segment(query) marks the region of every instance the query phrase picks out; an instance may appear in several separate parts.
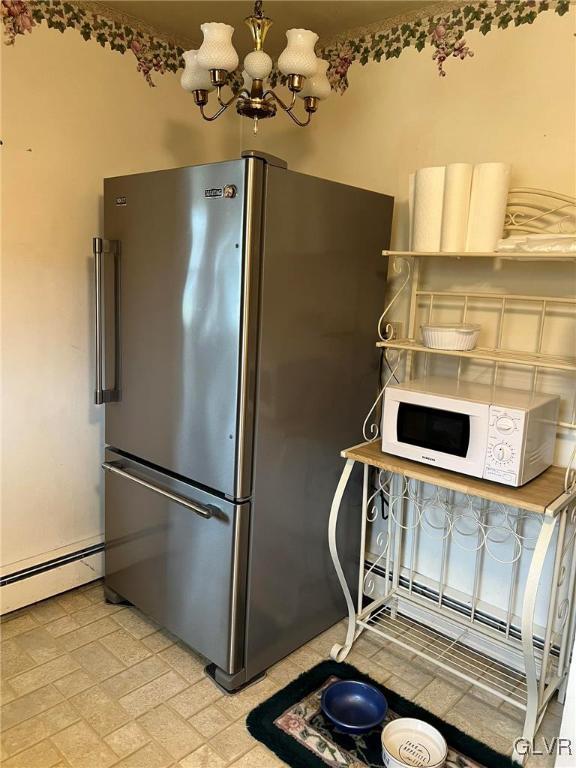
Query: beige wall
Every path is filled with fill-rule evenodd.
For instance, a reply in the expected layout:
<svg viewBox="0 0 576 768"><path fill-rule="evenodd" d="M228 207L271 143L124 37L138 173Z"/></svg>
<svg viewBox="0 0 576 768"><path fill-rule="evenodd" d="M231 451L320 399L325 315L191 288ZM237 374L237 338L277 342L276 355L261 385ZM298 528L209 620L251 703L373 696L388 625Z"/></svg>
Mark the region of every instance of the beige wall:
<svg viewBox="0 0 576 768"><path fill-rule="evenodd" d="M405 207L408 173L419 167L461 161L507 160L513 164L512 184L546 187L573 194L576 189L575 165L576 161L576 87L574 39L576 12L560 17L551 11L541 14L533 25L494 31L485 36L474 30L465 36L475 53L474 58L446 62L447 77L439 78L429 47L420 53L411 47L397 59L365 65L354 64L349 72L350 87L343 96L334 95L321 105L313 126L301 130L281 116L262 124L255 138L248 123L243 126L242 145L261 148L287 158L290 168L395 195L399 209L395 248L405 247Z"/></svg>
<svg viewBox="0 0 576 768"><path fill-rule="evenodd" d="M397 199L394 246L405 247L407 175L417 167L454 161L508 160L514 165L513 183L551 188L574 194L575 136L574 13L562 18L551 12L542 14L532 26L488 34L467 33L476 58L447 62L448 77L439 79L429 51L406 50L399 60L351 67L349 91L322 104L313 126L302 131L280 115L272 123L262 123L258 137L232 113L212 125L203 124L173 75L156 76L157 88L151 90L136 70L133 57L116 55L70 30L62 35L41 25L10 48L2 46L4 127L3 274L4 409L3 414L3 563L6 570L60 548L96 539L102 532L99 461L102 443L102 412L93 405L91 236L100 230L102 177L235 157L240 146L255 146L286 158L294 169L393 194ZM451 262L438 265L435 277L448 287L471 278L476 285L530 286L530 272L493 272L492 263L467 274L465 264ZM574 277L571 266L545 272L548 291L561 292Z"/></svg>
<svg viewBox="0 0 576 768"><path fill-rule="evenodd" d="M113 53L69 30L62 34L41 25L29 36L18 38L14 47L2 46L3 70L3 285L4 402L3 413L3 568L12 572L15 564L70 545L90 542L102 534L99 461L102 448L102 409L93 406L93 324L91 236L100 232L102 181L104 177L235 157L238 153L238 125L233 114L209 127L202 123L190 97L182 92L177 76L155 76L157 88L150 88L136 69L134 58Z"/></svg>
<svg viewBox="0 0 576 768"><path fill-rule="evenodd" d="M395 195L393 248L407 248L408 215L407 208L408 174L420 167L456 162L507 161L513 165L511 185L539 187L576 195L576 84L575 51L576 11L561 17L552 12L542 13L532 25L491 32L487 37L474 30L465 36L475 54L474 58L446 62L447 77L439 78L428 47L421 53L409 48L397 60L352 67L349 73L350 89L342 96L334 95L321 106L312 126L299 130L281 115L269 124L262 122L258 136L254 137L248 124L243 125L242 143L286 158L290 168ZM574 264L536 265L436 259L426 265L424 279L431 288L489 290L557 295L576 293ZM565 318L556 318L548 333L553 353L576 353L575 328ZM535 329L522 313L507 326L507 340L511 347L531 351ZM568 387L566 377L541 377L541 387L556 392L573 391L574 379ZM565 464L574 441L569 432L559 434L556 461ZM489 370L465 365L471 377L486 380ZM394 318L406 319L407 301L395 304ZM525 386L530 380L516 376L504 382L511 386ZM564 406L562 416L567 420L572 416ZM400 281L392 280L390 294Z"/></svg>

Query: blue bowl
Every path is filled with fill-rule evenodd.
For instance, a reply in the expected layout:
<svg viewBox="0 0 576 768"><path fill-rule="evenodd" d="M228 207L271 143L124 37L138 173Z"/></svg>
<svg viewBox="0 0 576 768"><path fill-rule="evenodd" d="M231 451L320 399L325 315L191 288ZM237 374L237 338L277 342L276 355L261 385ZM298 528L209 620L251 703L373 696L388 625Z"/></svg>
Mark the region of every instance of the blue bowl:
<svg viewBox="0 0 576 768"><path fill-rule="evenodd" d="M379 725L384 721L388 707L386 698L377 688L365 683L350 680L333 682L324 690L321 700L321 708L323 712L334 724L340 732L351 734L359 734L366 733Z"/></svg>

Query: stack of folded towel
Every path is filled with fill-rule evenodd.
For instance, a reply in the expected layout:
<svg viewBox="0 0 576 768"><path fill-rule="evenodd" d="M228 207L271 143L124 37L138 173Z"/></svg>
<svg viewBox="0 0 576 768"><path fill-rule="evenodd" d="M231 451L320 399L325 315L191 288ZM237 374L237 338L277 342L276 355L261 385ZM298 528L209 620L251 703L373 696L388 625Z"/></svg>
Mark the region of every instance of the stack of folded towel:
<svg viewBox="0 0 576 768"><path fill-rule="evenodd" d="M536 253L561 253L576 254L576 235L566 234L554 234L544 233L542 234L514 235L499 241L496 250L503 253Z"/></svg>

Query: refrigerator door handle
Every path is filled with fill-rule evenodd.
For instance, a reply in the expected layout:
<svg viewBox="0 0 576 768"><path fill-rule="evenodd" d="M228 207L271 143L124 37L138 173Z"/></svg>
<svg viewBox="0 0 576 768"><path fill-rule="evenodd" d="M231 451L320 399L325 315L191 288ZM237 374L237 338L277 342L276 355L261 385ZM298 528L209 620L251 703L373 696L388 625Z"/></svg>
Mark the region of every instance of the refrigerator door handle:
<svg viewBox="0 0 576 768"><path fill-rule="evenodd" d="M160 487L132 474L123 468L116 462L104 462L101 467L107 471L113 473L138 484L153 492L165 497L176 503L189 509L201 516L208 519L214 516L222 515L222 511L214 505L204 505L172 492Z"/></svg>
<svg viewBox="0 0 576 768"><path fill-rule="evenodd" d="M117 241L109 241L99 237L94 237L92 241L95 273L95 392L94 399L96 406L107 402L118 401L120 398L118 377L119 373L119 300L118 296L119 286L119 250ZM103 293L102 288L103 266L102 258L104 253L114 252L115 316L115 382L114 389L104 389L103 384Z"/></svg>

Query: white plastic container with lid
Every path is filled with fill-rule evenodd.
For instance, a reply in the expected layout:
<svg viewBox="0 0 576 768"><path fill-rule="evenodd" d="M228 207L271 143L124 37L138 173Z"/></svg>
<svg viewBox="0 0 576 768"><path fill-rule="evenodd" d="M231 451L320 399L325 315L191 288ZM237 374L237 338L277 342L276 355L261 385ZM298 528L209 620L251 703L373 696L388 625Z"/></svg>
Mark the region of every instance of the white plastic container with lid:
<svg viewBox="0 0 576 768"><path fill-rule="evenodd" d="M414 718L399 718L389 722L382 731L382 754L384 765L388 768L442 768L445 764L448 752L447 743L439 731L424 721Z"/></svg>
<svg viewBox="0 0 576 768"><path fill-rule="evenodd" d="M461 351L467 351L473 349L476 345L480 331L480 326L473 324L426 324L421 326L422 337L424 345L428 348Z"/></svg>

